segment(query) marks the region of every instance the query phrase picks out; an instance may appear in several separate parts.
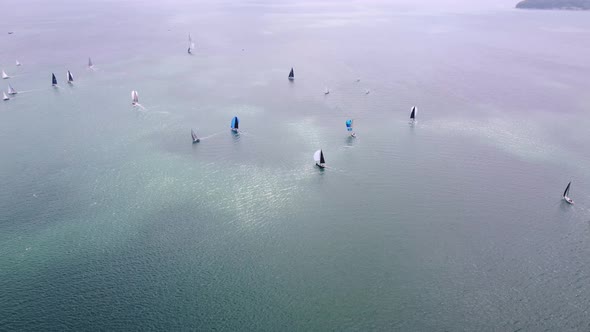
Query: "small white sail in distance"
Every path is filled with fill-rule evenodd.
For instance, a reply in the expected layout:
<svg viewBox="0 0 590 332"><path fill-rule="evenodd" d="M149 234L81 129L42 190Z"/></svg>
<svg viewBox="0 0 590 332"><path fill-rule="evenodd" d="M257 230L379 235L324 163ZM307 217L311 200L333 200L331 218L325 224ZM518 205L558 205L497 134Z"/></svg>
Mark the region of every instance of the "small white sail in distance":
<svg viewBox="0 0 590 332"><path fill-rule="evenodd" d="M416 115L417 109L414 105L411 110L410 119L411 121L415 121L416 119Z"/></svg>
<svg viewBox="0 0 590 332"><path fill-rule="evenodd" d="M134 90L132 91L131 92L132 105L134 105L134 106L138 104L138 95L137 91Z"/></svg>
<svg viewBox="0 0 590 332"><path fill-rule="evenodd" d="M193 142L194 143L200 142L200 140L193 129L191 129L191 134Z"/></svg>
<svg viewBox="0 0 590 332"><path fill-rule="evenodd" d="M573 205L574 203L574 201L569 197L569 193L571 185L572 182L570 181L567 186L563 194L563 199L568 203Z"/></svg>
<svg viewBox="0 0 590 332"><path fill-rule="evenodd" d="M8 95L16 95L18 93L10 84L9 82L8 84Z"/></svg>
<svg viewBox="0 0 590 332"><path fill-rule="evenodd" d="M189 42L188 53L191 54L192 54L192 52L195 48L195 44L190 33L189 32L188 38Z"/></svg>
<svg viewBox="0 0 590 332"><path fill-rule="evenodd" d="M6 74L6 73L3 69L1 75L2 75L2 79L6 79L10 78L10 76Z"/></svg>
<svg viewBox="0 0 590 332"><path fill-rule="evenodd" d="M16 62L16 66L21 66L21 64L17 59Z"/></svg>
<svg viewBox="0 0 590 332"><path fill-rule="evenodd" d="M4 91L2 91L3 95L3 100L5 101L10 99L6 94Z"/></svg>
<svg viewBox="0 0 590 332"><path fill-rule="evenodd" d="M322 167L322 168L325 167L325 161L323 153L322 149L318 150L314 153L314 161L315 161L317 166Z"/></svg>

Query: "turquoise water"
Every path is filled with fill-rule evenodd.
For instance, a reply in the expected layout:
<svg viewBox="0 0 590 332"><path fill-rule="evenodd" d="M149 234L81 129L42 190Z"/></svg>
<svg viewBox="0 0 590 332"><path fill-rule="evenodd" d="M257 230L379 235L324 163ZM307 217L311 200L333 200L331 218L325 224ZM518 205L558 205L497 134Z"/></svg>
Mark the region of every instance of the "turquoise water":
<svg viewBox="0 0 590 332"><path fill-rule="evenodd" d="M222 330L589 330L590 223L588 86L590 21L586 12L517 11L496 3L446 9L379 2L249 2L144 4L137 2L44 3L30 1L13 10L0 34L0 65L11 77L8 81L21 93L0 105L0 324L6 330L168 330L175 329ZM313 152L322 148L330 168L321 171L314 167ZM574 207L560 202L561 192L571 179ZM242 134L232 135L228 126L233 115L240 116ZM357 139L347 138L345 119L354 117ZM198 43L194 57L186 54L188 31ZM143 111L130 106L130 90L138 90ZM408 117L412 105L418 106L418 124L409 126ZM191 145L190 127L202 137L201 143ZM63 81L68 68L76 78L73 87ZM50 87L51 72L58 76L60 88ZM290 67L295 67L296 81L286 80ZM88 56L93 58L95 70L85 69Z"/></svg>

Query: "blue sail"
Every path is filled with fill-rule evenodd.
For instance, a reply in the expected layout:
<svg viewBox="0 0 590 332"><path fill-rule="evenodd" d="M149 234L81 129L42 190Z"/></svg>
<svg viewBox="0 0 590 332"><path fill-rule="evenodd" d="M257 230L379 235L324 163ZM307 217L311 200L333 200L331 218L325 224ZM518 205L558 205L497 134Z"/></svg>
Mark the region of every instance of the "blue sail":
<svg viewBox="0 0 590 332"><path fill-rule="evenodd" d="M353 120L351 119L350 119L346 121L346 126L348 131L352 131L353 127L352 129Z"/></svg>
<svg viewBox="0 0 590 332"><path fill-rule="evenodd" d="M231 128L234 129L238 129L239 127L239 121L238 117L234 117L231 122Z"/></svg>
<svg viewBox="0 0 590 332"><path fill-rule="evenodd" d="M52 85L55 86L57 85L57 80L55 74L52 73Z"/></svg>

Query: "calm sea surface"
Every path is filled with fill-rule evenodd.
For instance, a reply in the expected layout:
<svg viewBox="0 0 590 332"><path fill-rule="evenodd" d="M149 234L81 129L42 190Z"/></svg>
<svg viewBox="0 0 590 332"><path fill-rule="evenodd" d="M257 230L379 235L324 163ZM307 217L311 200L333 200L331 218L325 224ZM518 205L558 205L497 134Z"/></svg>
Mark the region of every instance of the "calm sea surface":
<svg viewBox="0 0 590 332"><path fill-rule="evenodd" d="M461 10L370 1L284 2L210 2L26 1L4 13L0 40L0 67L13 77L0 83L4 91L9 83L21 93L0 105L0 330L236 330L567 331L590 331L590 13L512 10L512 1ZM323 171L314 167L313 152L322 148L329 168ZM559 198L569 180L576 205L567 207ZM228 124L235 114L241 121L241 135L231 135ZM145 111L130 106L130 90L137 90ZM357 139L347 138L345 120L353 117ZM186 53L189 31L198 45L193 57ZM418 106L417 125L407 125L411 106ZM191 127L202 137L201 144L190 144ZM67 69L76 78L73 87L64 82ZM52 71L58 76L59 88L50 87ZM295 69L296 81L286 80L291 66ZM96 70L85 68L91 56Z"/></svg>

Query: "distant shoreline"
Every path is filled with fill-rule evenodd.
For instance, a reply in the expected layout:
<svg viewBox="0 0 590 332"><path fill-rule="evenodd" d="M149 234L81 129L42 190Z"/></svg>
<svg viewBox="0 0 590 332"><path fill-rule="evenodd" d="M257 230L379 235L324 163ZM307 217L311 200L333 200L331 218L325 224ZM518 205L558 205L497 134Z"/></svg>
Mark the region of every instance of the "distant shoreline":
<svg viewBox="0 0 590 332"><path fill-rule="evenodd" d="M556 10L572 10L577 11L590 10L590 0L524 0L517 3L516 8L519 9L533 9Z"/></svg>

